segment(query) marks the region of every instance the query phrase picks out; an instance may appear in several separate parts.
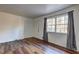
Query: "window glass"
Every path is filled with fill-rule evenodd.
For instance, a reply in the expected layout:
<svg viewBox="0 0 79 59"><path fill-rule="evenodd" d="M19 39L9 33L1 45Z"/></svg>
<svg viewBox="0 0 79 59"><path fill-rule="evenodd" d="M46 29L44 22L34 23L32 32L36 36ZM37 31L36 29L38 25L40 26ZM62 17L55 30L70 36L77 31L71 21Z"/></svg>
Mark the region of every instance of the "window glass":
<svg viewBox="0 0 79 59"><path fill-rule="evenodd" d="M68 15L66 14L62 14L64 15L60 15L50 18L47 19L47 31L50 32L54 32L63 33L67 33L67 29L68 19Z"/></svg>

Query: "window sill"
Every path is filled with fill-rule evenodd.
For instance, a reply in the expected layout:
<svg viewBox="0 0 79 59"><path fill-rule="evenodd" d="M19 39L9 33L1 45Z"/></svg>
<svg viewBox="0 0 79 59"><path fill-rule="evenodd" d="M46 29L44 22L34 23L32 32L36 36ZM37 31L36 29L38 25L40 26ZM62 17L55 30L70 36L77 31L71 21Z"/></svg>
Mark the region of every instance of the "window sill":
<svg viewBox="0 0 79 59"><path fill-rule="evenodd" d="M52 32L46 32L49 33L60 34L68 35L66 34L68 33L64 33Z"/></svg>

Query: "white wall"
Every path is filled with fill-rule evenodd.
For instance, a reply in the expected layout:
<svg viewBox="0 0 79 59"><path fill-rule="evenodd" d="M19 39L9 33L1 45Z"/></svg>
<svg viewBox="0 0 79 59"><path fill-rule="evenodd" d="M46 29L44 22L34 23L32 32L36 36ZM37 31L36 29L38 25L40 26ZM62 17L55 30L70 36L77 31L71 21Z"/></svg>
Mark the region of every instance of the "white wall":
<svg viewBox="0 0 79 59"><path fill-rule="evenodd" d="M75 30L76 37L77 47L78 51L79 49L79 26L78 28L79 22L79 5L75 5L73 6L72 6L68 8L62 10L51 14L39 17L35 19L35 37L42 39L43 33L43 29L44 17L54 16L60 14L65 13L69 11L74 10L74 16ZM66 34L52 33L48 33L48 39L49 37L48 41L51 42L52 42L59 45L66 47L66 40L67 42L66 36L67 38ZM39 28L39 29L38 30L38 28ZM39 30L41 31L38 31Z"/></svg>
<svg viewBox="0 0 79 59"><path fill-rule="evenodd" d="M24 20L24 38L31 37L35 36L34 35L34 20L29 18L26 18L26 20Z"/></svg>
<svg viewBox="0 0 79 59"><path fill-rule="evenodd" d="M49 40L48 41L59 45L62 46L66 47L66 41L67 35L62 33L50 33L48 34Z"/></svg>
<svg viewBox="0 0 79 59"><path fill-rule="evenodd" d="M32 36L32 25L33 27L32 23L32 19L23 17L21 16L17 16L12 14L1 12L0 13L0 43L5 42L16 40L26 38L30 36Z"/></svg>
<svg viewBox="0 0 79 59"><path fill-rule="evenodd" d="M44 22L43 18L38 18L34 20L35 24L34 22L35 29L34 27L34 35L37 39L38 38L42 39L43 35L43 24Z"/></svg>

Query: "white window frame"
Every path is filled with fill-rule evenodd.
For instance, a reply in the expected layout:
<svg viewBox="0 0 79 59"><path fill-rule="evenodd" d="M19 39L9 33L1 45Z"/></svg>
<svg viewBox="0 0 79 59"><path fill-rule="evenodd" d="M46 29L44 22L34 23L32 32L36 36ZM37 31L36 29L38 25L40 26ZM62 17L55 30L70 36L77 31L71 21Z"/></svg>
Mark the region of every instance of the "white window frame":
<svg viewBox="0 0 79 59"><path fill-rule="evenodd" d="M58 16L51 17L47 19L52 19L52 18L55 18L55 31L48 31L48 25L47 25L47 32L54 32L54 33L65 33L66 34L67 32L65 32L65 28L63 28L64 29L64 32L61 31L60 32L57 32L57 17L63 16L63 15L66 15L67 16L67 24L64 23L64 24L60 24L60 25L68 25L68 14L66 13L65 14L57 15ZM66 31L67 31L67 28L66 28ZM48 24L48 23L47 24ZM52 28L51 28L52 29ZM60 28L61 29L61 28Z"/></svg>

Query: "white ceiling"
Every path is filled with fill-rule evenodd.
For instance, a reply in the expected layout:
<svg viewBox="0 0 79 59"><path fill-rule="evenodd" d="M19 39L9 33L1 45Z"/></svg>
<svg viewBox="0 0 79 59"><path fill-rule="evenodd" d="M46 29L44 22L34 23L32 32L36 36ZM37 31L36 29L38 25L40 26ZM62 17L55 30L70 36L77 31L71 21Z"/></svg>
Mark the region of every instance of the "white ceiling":
<svg viewBox="0 0 79 59"><path fill-rule="evenodd" d="M28 17L35 17L43 15L48 14L52 12L54 12L65 8L71 6L68 4L0 4L0 11L6 12L18 15Z"/></svg>

